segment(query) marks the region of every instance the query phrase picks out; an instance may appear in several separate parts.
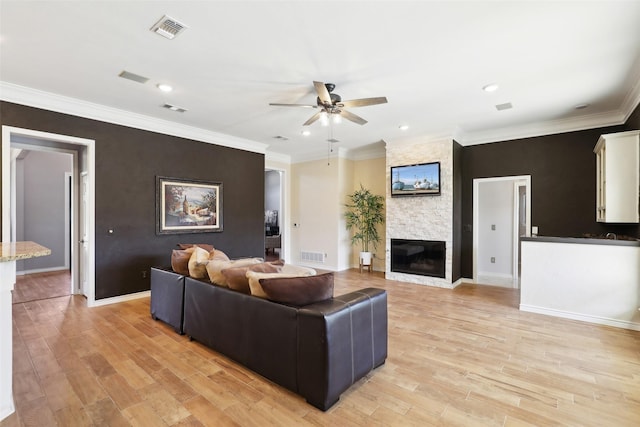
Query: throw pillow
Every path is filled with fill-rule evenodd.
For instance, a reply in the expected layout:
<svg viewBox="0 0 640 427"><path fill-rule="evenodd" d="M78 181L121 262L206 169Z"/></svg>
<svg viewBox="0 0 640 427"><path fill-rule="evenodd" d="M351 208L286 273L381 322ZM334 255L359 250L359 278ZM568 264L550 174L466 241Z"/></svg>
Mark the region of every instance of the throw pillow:
<svg viewBox="0 0 640 427"><path fill-rule="evenodd" d="M230 259L223 251L216 249L212 251L210 251L209 260L216 260L229 261Z"/></svg>
<svg viewBox="0 0 640 427"><path fill-rule="evenodd" d="M260 283L266 295L267 299L278 302L298 306L302 306L328 299L333 297L334 281L334 272L312 276L292 278L266 278L260 279Z"/></svg>
<svg viewBox="0 0 640 427"><path fill-rule="evenodd" d="M214 249L213 245L207 244L200 244L202 243L194 244L182 244L180 243L176 245L181 249L187 249L192 247L197 246L208 251L209 252L213 251Z"/></svg>
<svg viewBox="0 0 640 427"><path fill-rule="evenodd" d="M188 276L189 274L188 264L191 256L195 248L189 248L182 250L172 250L171 261L171 266L173 271L184 276Z"/></svg>
<svg viewBox="0 0 640 427"><path fill-rule="evenodd" d="M251 293L254 296L262 298L267 298L267 297L260 283L260 279L267 278L282 278L303 277L316 275L316 271L312 268L290 265L292 264L285 264L279 273L262 273L249 271L246 275L248 280Z"/></svg>
<svg viewBox="0 0 640 427"><path fill-rule="evenodd" d="M189 275L193 278L202 279L207 277L207 273L206 266L209 260L209 253L208 251L197 246L193 246L194 250L190 257L188 265Z"/></svg>
<svg viewBox="0 0 640 427"><path fill-rule="evenodd" d="M226 287L229 287L226 279L222 273L222 270L235 267L241 267L261 263L263 259L259 258L242 258L244 259L230 260L211 260L207 263L206 268L210 281L215 284Z"/></svg>
<svg viewBox="0 0 640 427"><path fill-rule="evenodd" d="M273 262L267 262L251 265L238 267L226 268L221 271L229 288L246 294L250 294L249 280L247 277L247 272L277 273L281 270L283 263L284 262L277 261Z"/></svg>

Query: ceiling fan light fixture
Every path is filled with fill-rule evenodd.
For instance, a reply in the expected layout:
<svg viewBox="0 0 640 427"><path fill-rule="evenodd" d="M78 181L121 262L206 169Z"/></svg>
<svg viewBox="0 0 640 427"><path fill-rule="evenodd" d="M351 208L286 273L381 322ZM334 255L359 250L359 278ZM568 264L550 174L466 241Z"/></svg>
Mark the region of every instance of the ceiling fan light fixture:
<svg viewBox="0 0 640 427"><path fill-rule="evenodd" d="M342 118L339 113L335 113L337 114L332 114L334 124L338 124L342 123Z"/></svg>
<svg viewBox="0 0 640 427"><path fill-rule="evenodd" d="M323 111L324 112L321 112L319 120L322 126L328 126L329 124L329 118L327 112Z"/></svg>

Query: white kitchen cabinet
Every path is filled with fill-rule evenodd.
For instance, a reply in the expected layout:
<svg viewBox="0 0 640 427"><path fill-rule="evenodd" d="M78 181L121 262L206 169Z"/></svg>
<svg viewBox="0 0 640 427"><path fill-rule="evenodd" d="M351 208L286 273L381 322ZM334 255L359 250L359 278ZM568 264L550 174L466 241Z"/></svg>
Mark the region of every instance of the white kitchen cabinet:
<svg viewBox="0 0 640 427"><path fill-rule="evenodd" d="M597 222L618 223L640 223L640 131L623 132L601 135L594 149L596 156L596 218Z"/></svg>

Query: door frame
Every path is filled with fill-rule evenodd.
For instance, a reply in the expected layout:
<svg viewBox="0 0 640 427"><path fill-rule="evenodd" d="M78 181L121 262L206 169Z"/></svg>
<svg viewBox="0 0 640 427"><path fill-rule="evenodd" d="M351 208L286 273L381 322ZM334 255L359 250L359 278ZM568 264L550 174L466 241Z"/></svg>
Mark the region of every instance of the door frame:
<svg viewBox="0 0 640 427"><path fill-rule="evenodd" d="M477 178L473 179L473 252L472 260L473 264L473 282L478 284L479 232L479 196L480 198L479 185L482 183L502 181L509 181L513 182L515 187L524 186L526 190L525 214L526 228L526 237L530 236L531 224L531 175L519 175L517 176L510 176L483 178ZM515 226L512 232L512 238L514 243L512 252L513 262L513 281L512 286L517 288L518 284L518 261L517 263L519 244L519 237L515 231ZM512 207L512 214L517 221L518 209L518 201L516 198Z"/></svg>
<svg viewBox="0 0 640 427"><path fill-rule="evenodd" d="M11 197L14 191L15 181L11 176L11 142L14 137L21 137L79 146L84 162L84 168L88 174L89 186L87 205L87 211L83 213L79 208L79 166L74 162L74 169L73 204L76 208L72 215L72 222L71 269L72 283L81 277L79 270L80 262L79 258L80 254L78 236L80 215L86 215L89 232L89 239L88 258L84 264L88 268L87 273L89 278L88 287L84 292L87 297L87 306L95 306L95 166L95 140L3 125L2 130L1 150L2 154L2 223L1 236L2 242L15 241L15 216L14 212L15 207ZM72 285L72 292L78 292L78 285ZM35 143L33 147L45 149Z"/></svg>

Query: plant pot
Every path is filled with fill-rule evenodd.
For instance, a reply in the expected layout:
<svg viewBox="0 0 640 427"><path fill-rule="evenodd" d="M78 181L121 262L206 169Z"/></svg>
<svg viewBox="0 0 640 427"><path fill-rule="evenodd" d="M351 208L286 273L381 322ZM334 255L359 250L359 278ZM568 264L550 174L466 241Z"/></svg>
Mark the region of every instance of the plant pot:
<svg viewBox="0 0 640 427"><path fill-rule="evenodd" d="M370 252L360 252L360 259L361 263L363 266L367 266L371 265L372 257L372 253Z"/></svg>

